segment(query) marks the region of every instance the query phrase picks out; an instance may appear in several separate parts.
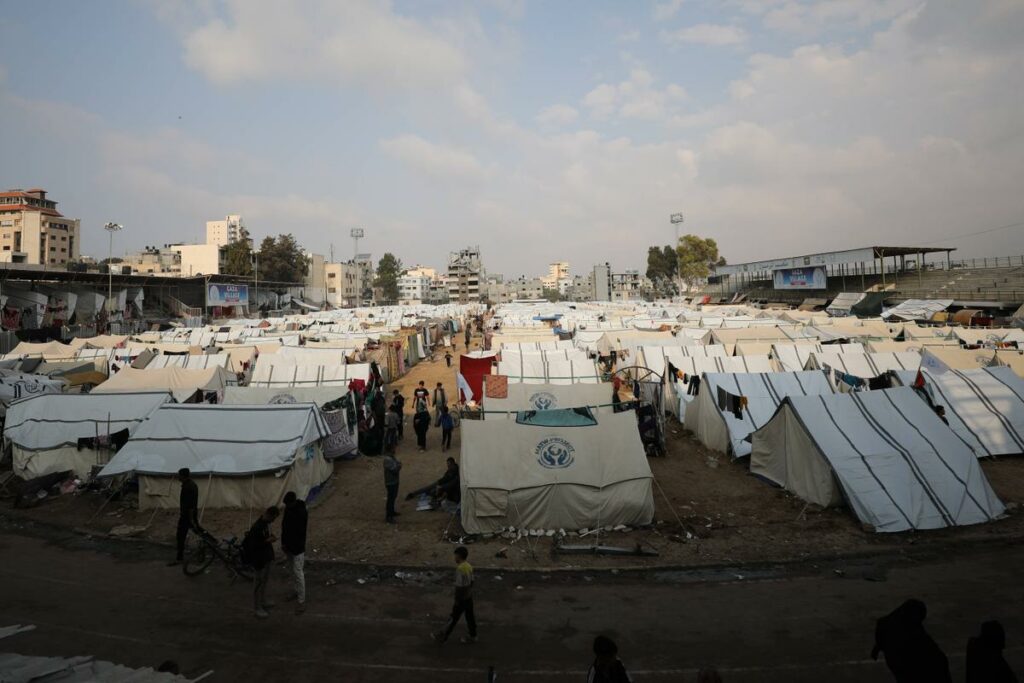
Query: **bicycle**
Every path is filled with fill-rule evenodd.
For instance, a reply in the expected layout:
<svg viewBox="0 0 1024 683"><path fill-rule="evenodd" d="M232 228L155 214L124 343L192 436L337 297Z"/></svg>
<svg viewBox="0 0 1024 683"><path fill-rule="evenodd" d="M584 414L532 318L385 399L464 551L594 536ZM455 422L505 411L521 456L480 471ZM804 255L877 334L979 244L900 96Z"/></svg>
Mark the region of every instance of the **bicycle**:
<svg viewBox="0 0 1024 683"><path fill-rule="evenodd" d="M182 565L184 574L188 576L197 576L205 571L215 559L219 559L229 571L232 581L239 579L246 581L253 581L253 569L242 558L242 548L236 536L220 541L206 531L197 533L200 542L192 547Z"/></svg>

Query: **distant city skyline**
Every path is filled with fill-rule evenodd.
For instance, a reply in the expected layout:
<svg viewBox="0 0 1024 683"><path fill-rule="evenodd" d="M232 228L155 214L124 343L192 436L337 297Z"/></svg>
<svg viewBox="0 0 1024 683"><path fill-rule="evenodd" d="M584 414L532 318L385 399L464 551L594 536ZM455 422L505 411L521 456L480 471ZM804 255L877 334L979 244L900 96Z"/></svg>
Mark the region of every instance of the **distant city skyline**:
<svg viewBox="0 0 1024 683"><path fill-rule="evenodd" d="M443 268L449 251L478 244L487 270L513 277L543 275L552 260L567 259L577 274L610 260L619 269L645 269L647 246L672 243L671 213L684 213L682 231L715 238L730 263L878 244L949 245L963 257L1024 254L1024 194L1018 189L1024 160L1024 4L1007 0L955 3L913 0L663 0L647 3L584 2L538 3L522 0L440 3L308 0L286 3L236 0L168 3L117 1L101 4L7 2L0 30L0 99L5 140L0 189L42 187L59 200L62 214L81 219L80 252L105 258L108 221L124 225L114 240L115 255L173 242L203 242L206 221L239 213L255 237L290 232L311 252L349 259L353 226L366 229L359 250Z"/></svg>

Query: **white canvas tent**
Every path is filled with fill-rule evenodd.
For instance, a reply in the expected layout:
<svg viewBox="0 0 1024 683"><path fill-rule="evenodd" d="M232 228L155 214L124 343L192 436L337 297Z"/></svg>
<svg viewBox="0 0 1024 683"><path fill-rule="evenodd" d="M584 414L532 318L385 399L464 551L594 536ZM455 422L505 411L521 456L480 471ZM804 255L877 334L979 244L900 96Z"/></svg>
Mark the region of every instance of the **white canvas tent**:
<svg viewBox="0 0 1024 683"><path fill-rule="evenodd" d="M1024 381L1009 367L997 366L970 370L958 370L937 374L924 372L926 389L934 404L943 406L950 427L979 457L1024 454ZM905 385L912 385L917 373L897 373L897 379Z"/></svg>
<svg viewBox="0 0 1024 683"><path fill-rule="evenodd" d="M879 533L975 524L990 521L1002 514L1005 508L992 490L973 453L911 389L903 387L870 392L787 398L770 421L754 433L750 471L780 485L805 500L823 506L836 505L844 498L861 522Z"/></svg>
<svg viewBox="0 0 1024 683"><path fill-rule="evenodd" d="M485 397L483 402L486 411L507 411L512 412L536 410L549 410L588 406L599 407L595 412L600 413L612 412L612 383L588 384L537 384L509 383L506 398ZM489 376L484 376L486 397L486 382Z"/></svg>
<svg viewBox="0 0 1024 683"><path fill-rule="evenodd" d="M204 369L218 367L230 370L230 356L224 352L215 354L188 355L169 355L165 354L157 355L150 359L143 369L149 371L169 367L175 367L185 369Z"/></svg>
<svg viewBox="0 0 1024 683"><path fill-rule="evenodd" d="M177 401L185 401L192 397L197 391L222 393L226 386L236 382L235 376L222 368L218 367L203 369L187 369L168 367L154 370L136 369L130 366L124 368L94 389L92 393L133 392L159 390L170 390Z"/></svg>
<svg viewBox="0 0 1024 683"><path fill-rule="evenodd" d="M934 300L922 299L909 299L891 308L882 312L882 318L893 318L910 321L921 320L926 321L931 320L935 314L944 311L953 304L953 300L949 299Z"/></svg>
<svg viewBox="0 0 1024 683"><path fill-rule="evenodd" d="M825 369L838 370L842 372L865 380L877 377L890 371L910 370L915 371L921 366L921 354L911 351L883 353L837 353L825 351L812 353L805 368L811 370Z"/></svg>
<svg viewBox="0 0 1024 683"><path fill-rule="evenodd" d="M298 365L287 363L265 362L278 354L271 355L261 355L256 364L249 386L258 387L338 386L347 387L352 380L368 381L370 377L370 363L339 365Z"/></svg>
<svg viewBox="0 0 1024 683"><path fill-rule="evenodd" d="M781 371L792 372L798 372L805 369L812 354L816 352L851 353L865 353L864 346L858 343L844 344L831 344L825 345L813 343L776 344L772 345L771 355L777 362Z"/></svg>
<svg viewBox="0 0 1024 683"><path fill-rule="evenodd" d="M28 374L11 371L0 370L0 415L3 415L7 408L12 402L32 396L44 394L59 394L65 390L67 383L60 379L55 379L42 375Z"/></svg>
<svg viewBox="0 0 1024 683"><path fill-rule="evenodd" d="M200 504L208 508L248 508L259 510L279 503L287 491L294 491L301 500L330 477L332 466L323 457L319 442L330 435L330 430L315 404L296 404L287 405L245 406L168 404L159 408L138 428L129 441L99 473L103 477L132 474L139 475L139 508L177 508L179 489L175 476L180 468L188 467L200 490Z"/></svg>
<svg viewBox="0 0 1024 683"><path fill-rule="evenodd" d="M83 479L89 477L93 466L106 463L108 449L78 448L79 439L102 437L127 429L131 432L160 406L171 401L169 392L140 392L117 394L42 394L12 403L8 411L3 437L11 444L14 472L25 480L51 473L70 470Z"/></svg>
<svg viewBox="0 0 1024 683"><path fill-rule="evenodd" d="M507 375L509 383L547 384L599 383L601 379L600 372L595 362L591 360L581 361L555 361L545 362L537 360L524 361L514 364L499 360L497 374Z"/></svg>
<svg viewBox="0 0 1024 683"><path fill-rule="evenodd" d="M829 315L838 317L850 315L852 307L865 298L865 293L852 293L844 292L838 294L829 304L825 310Z"/></svg>
<svg viewBox="0 0 1024 683"><path fill-rule="evenodd" d="M781 401L788 396L802 396L834 393L832 386L821 370L789 373L705 373L696 399L685 410L685 425L707 448L741 457L750 454L750 442L746 440L748 435L760 428L772 417ZM719 408L717 391L719 387L733 395L747 397L747 405L738 419L731 411Z"/></svg>
<svg viewBox="0 0 1024 683"><path fill-rule="evenodd" d="M463 421L462 426L461 476L462 498L462 525L468 533L492 532L510 526L526 529L578 529L620 525L643 525L652 522L654 510L651 473L632 412L598 415L597 423L588 426L552 427L524 424L503 417Z"/></svg>

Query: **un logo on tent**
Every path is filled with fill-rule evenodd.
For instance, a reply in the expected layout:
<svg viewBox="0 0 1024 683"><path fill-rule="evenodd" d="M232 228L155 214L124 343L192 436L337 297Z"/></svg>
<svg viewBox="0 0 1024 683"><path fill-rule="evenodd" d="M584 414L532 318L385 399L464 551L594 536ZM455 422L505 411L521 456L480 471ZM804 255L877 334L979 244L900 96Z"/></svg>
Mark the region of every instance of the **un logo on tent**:
<svg viewBox="0 0 1024 683"><path fill-rule="evenodd" d="M535 449L538 459L539 464L546 468L553 469L560 469L568 467L574 462L574 448L569 442L564 439L556 437L551 437L540 442Z"/></svg>
<svg viewBox="0 0 1024 683"><path fill-rule="evenodd" d="M530 396L529 401L537 410L550 410L557 407L557 399L553 394L546 392L537 392Z"/></svg>
<svg viewBox="0 0 1024 683"><path fill-rule="evenodd" d="M285 393L275 395L269 400L268 405L278 405L293 404L297 402L295 396Z"/></svg>

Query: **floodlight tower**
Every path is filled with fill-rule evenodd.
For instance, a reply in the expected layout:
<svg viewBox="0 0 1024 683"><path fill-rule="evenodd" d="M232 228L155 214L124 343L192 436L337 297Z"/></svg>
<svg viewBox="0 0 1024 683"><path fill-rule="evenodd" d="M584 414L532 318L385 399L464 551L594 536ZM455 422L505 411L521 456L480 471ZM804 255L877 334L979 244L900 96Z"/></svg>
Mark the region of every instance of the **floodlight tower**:
<svg viewBox="0 0 1024 683"><path fill-rule="evenodd" d="M682 294L682 284L680 268L679 247L679 236L680 226L684 221L684 217L682 213L675 213L670 215L670 222L675 226L675 238L674 249L676 257L676 276L678 283L680 297Z"/></svg>
<svg viewBox="0 0 1024 683"><path fill-rule="evenodd" d="M108 272L108 288L107 309L111 318L112 318L114 310L112 303L112 249L113 237L115 233L123 229L122 225L112 222L108 222L104 227L109 236L109 242L107 266Z"/></svg>
<svg viewBox="0 0 1024 683"><path fill-rule="evenodd" d="M359 240L364 237L364 230L361 228L352 228L350 231L350 235L353 239L354 243L354 261L358 256L358 248Z"/></svg>

